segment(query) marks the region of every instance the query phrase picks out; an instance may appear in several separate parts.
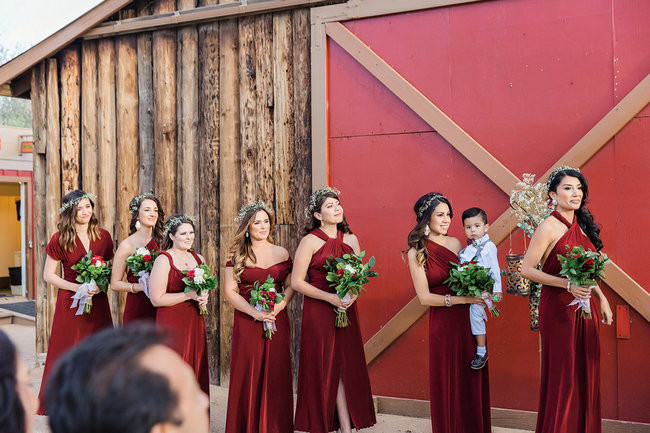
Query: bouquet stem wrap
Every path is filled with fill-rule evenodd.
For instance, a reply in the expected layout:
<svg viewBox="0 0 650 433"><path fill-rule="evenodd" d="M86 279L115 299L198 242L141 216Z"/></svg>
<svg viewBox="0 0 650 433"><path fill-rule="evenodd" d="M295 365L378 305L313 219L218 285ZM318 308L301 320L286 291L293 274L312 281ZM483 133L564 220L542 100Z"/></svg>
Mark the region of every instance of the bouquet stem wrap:
<svg viewBox="0 0 650 433"><path fill-rule="evenodd" d="M335 321L336 327L340 328L348 326L349 321L346 308L339 307L335 310L337 315L336 318L336 323ZM351 301L351 297L348 291L341 299L343 303L348 303Z"/></svg>
<svg viewBox="0 0 650 433"><path fill-rule="evenodd" d="M72 297L73 301L70 309L77 307L77 312L76 310L75 315L81 315L85 313L90 313L92 305L92 296L89 296L89 291L97 291L97 285L93 279L89 282L81 284L75 293Z"/></svg>
<svg viewBox="0 0 650 433"><path fill-rule="evenodd" d="M144 294L149 298L150 298L149 289L150 277L150 273L146 271L140 271L138 275L140 277L139 278L138 282L140 286L142 286Z"/></svg>
<svg viewBox="0 0 650 433"><path fill-rule="evenodd" d="M263 321L263 327L265 334L266 338L270 340L272 339L272 335L277 331L277 327L275 323L275 322L270 323L265 321ZM257 303L254 307L256 310L261 312L263 309L262 305L258 304Z"/></svg>

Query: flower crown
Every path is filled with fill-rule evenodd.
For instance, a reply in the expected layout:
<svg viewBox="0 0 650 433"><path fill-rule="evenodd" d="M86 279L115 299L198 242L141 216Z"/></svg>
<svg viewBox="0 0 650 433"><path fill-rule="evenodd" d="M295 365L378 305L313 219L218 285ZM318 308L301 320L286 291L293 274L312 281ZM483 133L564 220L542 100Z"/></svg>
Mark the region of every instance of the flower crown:
<svg viewBox="0 0 650 433"><path fill-rule="evenodd" d="M83 195L77 198L70 200L63 204L59 210L59 214L61 214L70 207L75 206L82 200L86 198L90 200L92 203L97 198L95 194L89 193L84 193Z"/></svg>
<svg viewBox="0 0 650 433"><path fill-rule="evenodd" d="M421 218L426 210L435 200L445 199L447 198L443 195L438 193L434 193L428 198L418 210L417 215L418 213L418 218Z"/></svg>
<svg viewBox="0 0 650 433"><path fill-rule="evenodd" d="M546 191L549 192L550 188L550 186L556 176L561 172L567 170L572 170L576 171L580 174L580 169L564 165L566 166L561 166L554 169L552 173L550 175L546 183Z"/></svg>
<svg viewBox="0 0 650 433"><path fill-rule="evenodd" d="M144 199L149 199L155 197L152 193L143 193L138 195L132 199L129 206L129 210L132 215L137 213L139 209L140 205Z"/></svg>
<svg viewBox="0 0 650 433"><path fill-rule="evenodd" d="M266 211L269 215L273 215L273 211L266 203L261 200L258 200L241 207L238 214L234 219L235 222L241 222L247 213L253 210L262 209Z"/></svg>
<svg viewBox="0 0 650 433"><path fill-rule="evenodd" d="M338 189L334 187L326 186L326 187L318 190L313 193L310 197L308 206L305 208L304 213L307 218L311 218L311 217L315 210L316 204L321 197L328 193L333 193L337 195L337 197L341 193Z"/></svg>
<svg viewBox="0 0 650 433"><path fill-rule="evenodd" d="M196 224L195 219L187 215L183 215L178 217L171 217L165 224L163 237L166 238L171 231L172 227L185 223L189 223Z"/></svg>

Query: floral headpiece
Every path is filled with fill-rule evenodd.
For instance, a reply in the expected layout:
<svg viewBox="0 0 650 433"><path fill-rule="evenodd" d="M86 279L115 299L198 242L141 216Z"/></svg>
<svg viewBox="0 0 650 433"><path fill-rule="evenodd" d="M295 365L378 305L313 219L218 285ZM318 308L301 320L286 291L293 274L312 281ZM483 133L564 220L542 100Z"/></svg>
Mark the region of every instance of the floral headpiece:
<svg viewBox="0 0 650 433"><path fill-rule="evenodd" d="M67 209L73 206L75 206L82 200L86 198L90 200L92 203L97 198L95 194L89 193L84 193L83 195L77 198L72 199L63 204L59 210L59 214L61 214Z"/></svg>
<svg viewBox="0 0 650 433"><path fill-rule="evenodd" d="M266 211L270 216L274 213L272 209L264 202L262 200L258 200L241 207L238 214L234 219L235 222L241 222L247 213L253 210L262 209Z"/></svg>
<svg viewBox="0 0 650 433"><path fill-rule="evenodd" d="M196 224L195 219L187 215L183 215L178 217L171 217L165 224L163 237L166 238L170 232L172 227L185 223L189 223Z"/></svg>
<svg viewBox="0 0 650 433"><path fill-rule="evenodd" d="M316 208L316 204L321 197L328 193L333 193L337 195L337 197L341 193L338 189L334 187L326 186L326 187L318 190L313 193L310 197L308 206L305 208L304 213L307 218L311 218Z"/></svg>
<svg viewBox="0 0 650 433"><path fill-rule="evenodd" d="M418 213L418 218L421 218L424 214L427 208L436 200L442 199L446 199L447 198L443 195L438 193L434 193L428 198L418 210L417 215Z"/></svg>
<svg viewBox="0 0 650 433"><path fill-rule="evenodd" d="M557 168L550 174L550 175L546 183L546 191L549 192L550 188L550 186L556 176L561 172L567 170L572 170L576 171L580 174L580 169L569 166L561 166Z"/></svg>
<svg viewBox="0 0 650 433"><path fill-rule="evenodd" d="M129 210L132 215L137 213L139 209L140 205L144 199L149 199L155 197L152 193L142 193L132 199L129 206Z"/></svg>

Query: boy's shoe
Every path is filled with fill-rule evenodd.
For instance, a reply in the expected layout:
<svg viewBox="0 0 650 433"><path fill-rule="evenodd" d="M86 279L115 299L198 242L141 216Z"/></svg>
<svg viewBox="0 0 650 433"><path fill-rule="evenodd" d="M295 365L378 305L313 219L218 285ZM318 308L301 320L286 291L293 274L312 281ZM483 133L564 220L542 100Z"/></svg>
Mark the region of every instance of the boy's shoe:
<svg viewBox="0 0 650 433"><path fill-rule="evenodd" d="M488 358L487 352L484 356L482 356L478 354L476 354L471 362L471 368L475 370L478 370L483 368L487 362Z"/></svg>

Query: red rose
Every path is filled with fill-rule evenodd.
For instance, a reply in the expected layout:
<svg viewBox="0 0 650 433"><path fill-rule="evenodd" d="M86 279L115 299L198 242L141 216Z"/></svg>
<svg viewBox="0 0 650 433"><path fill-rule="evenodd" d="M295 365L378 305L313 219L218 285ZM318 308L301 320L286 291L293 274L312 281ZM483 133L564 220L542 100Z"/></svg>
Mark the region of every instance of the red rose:
<svg viewBox="0 0 650 433"><path fill-rule="evenodd" d="M477 263L473 260L472 259L469 263L473 265L474 265Z"/></svg>
<svg viewBox="0 0 650 433"><path fill-rule="evenodd" d="M100 256L92 256L91 261L92 263L96 263L98 260L102 265L103 263L103 258Z"/></svg>
<svg viewBox="0 0 650 433"><path fill-rule="evenodd" d="M353 278L357 277L357 275L355 272L352 276Z"/></svg>
<svg viewBox="0 0 650 433"><path fill-rule="evenodd" d="M261 301L263 303L267 303L267 300L264 298L262 298Z"/></svg>
<svg viewBox="0 0 650 433"><path fill-rule="evenodd" d="M151 255L148 254L143 256L143 261L145 262L149 262L151 259Z"/></svg>
<svg viewBox="0 0 650 433"><path fill-rule="evenodd" d="M274 305L276 305L272 302L269 302L269 307L272 311L274 309Z"/></svg>
<svg viewBox="0 0 650 433"><path fill-rule="evenodd" d="M345 270L343 269L339 269L335 272L340 276L343 276L345 272Z"/></svg>
<svg viewBox="0 0 650 433"><path fill-rule="evenodd" d="M583 269L587 269L591 268L594 264L594 260L590 258L586 260L583 266Z"/></svg>
<svg viewBox="0 0 650 433"><path fill-rule="evenodd" d="M188 271L187 272L187 276L191 279L195 278L194 277L194 273L195 274L194 270L190 270Z"/></svg>
<svg viewBox="0 0 650 433"><path fill-rule="evenodd" d="M573 258L578 258L581 256L579 255L581 254L577 253L573 255Z"/></svg>
<svg viewBox="0 0 650 433"><path fill-rule="evenodd" d="M263 296L266 296L267 294L267 292L263 290L263 292L262 290L260 294Z"/></svg>
<svg viewBox="0 0 650 433"><path fill-rule="evenodd" d="M276 293L272 292L269 293L269 298L272 300L274 300L276 296Z"/></svg>

